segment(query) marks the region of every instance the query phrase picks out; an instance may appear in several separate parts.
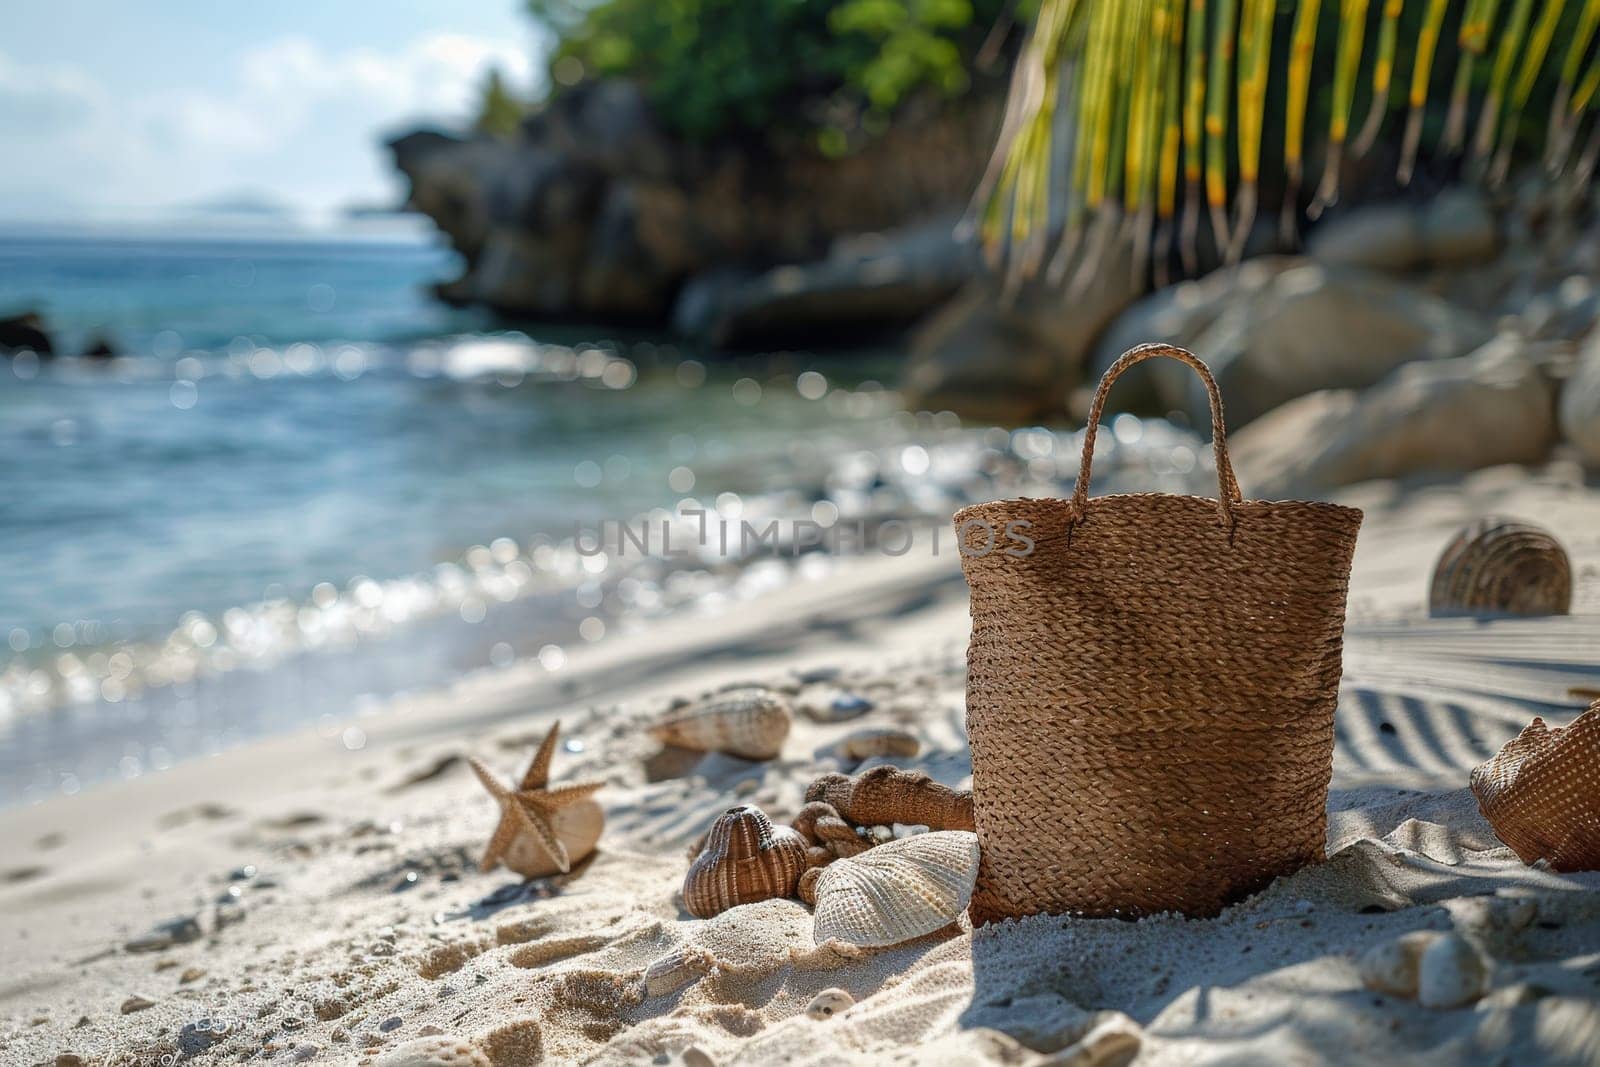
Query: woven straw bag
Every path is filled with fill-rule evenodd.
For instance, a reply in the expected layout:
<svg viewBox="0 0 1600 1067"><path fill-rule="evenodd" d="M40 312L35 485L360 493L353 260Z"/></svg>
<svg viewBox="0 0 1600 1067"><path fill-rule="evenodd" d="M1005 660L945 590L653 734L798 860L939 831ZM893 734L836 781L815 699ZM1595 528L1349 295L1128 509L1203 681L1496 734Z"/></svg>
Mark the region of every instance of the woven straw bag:
<svg viewBox="0 0 1600 1067"><path fill-rule="evenodd" d="M1169 910L1205 916L1322 856L1348 578L1361 512L1325 503L1243 501L1228 458L1221 398L1209 370L1192 353L1162 344L1128 350L1103 376L1088 415L1079 476L1071 500L1009 499L964 508L955 517L972 602L967 709L981 865L971 910L975 923L1042 912L1131 917ZM1087 497L1096 432L1108 390L1127 368L1157 355L1182 360L1201 375L1209 392L1220 498L1146 494Z"/></svg>

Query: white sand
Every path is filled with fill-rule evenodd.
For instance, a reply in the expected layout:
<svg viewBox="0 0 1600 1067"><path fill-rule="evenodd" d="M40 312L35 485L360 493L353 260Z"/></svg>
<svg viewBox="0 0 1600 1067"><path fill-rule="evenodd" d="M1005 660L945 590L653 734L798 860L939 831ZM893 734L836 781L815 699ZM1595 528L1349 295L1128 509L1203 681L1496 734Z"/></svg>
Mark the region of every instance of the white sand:
<svg viewBox="0 0 1600 1067"><path fill-rule="evenodd" d="M808 910L792 900L753 905L704 922L689 919L676 902L690 844L729 802L752 802L787 820L814 775L845 767L829 746L860 725L902 723L925 741L916 765L949 784L969 784L962 718L965 595L953 559L845 562L835 575L702 620L672 622L583 650L555 677L524 669L478 678L358 721L367 743L356 753L316 731L279 738L154 776L0 815L0 1063L355 1062L434 1031L476 1040L496 1067L544 1061L731 1063L913 1061L1001 1063L1202 1062L1600 1062L1600 877L1528 869L1496 841L1465 788L1468 771L1536 714L1564 722L1581 710L1568 686L1600 686L1600 493L1559 465L1537 473L1501 469L1436 487L1359 486L1341 499L1368 509L1354 576L1329 833L1330 858L1210 921L1038 919L941 933L892 949L847 951L813 944ZM1574 556L1580 589L1571 619L1430 623L1422 607L1433 555L1460 522L1490 511L1530 518L1558 532ZM476 753L510 777L555 718L583 750L557 754L555 781L603 776L608 826L599 852L571 876L531 882L475 869L496 811L457 756ZM800 703L824 703L837 688L869 697L875 710L846 724L798 720L780 761L662 756L640 727L675 699L748 679L789 687ZM1363 989L1354 962L1365 949L1408 930L1462 930L1493 960L1493 992L1476 1006L1437 1011ZM159 923L188 916L200 936L148 952L124 948ZM804 1009L829 987L847 990L856 1004L823 1020ZM664 968L646 996L643 969L677 954L683 966ZM797 670L837 669L834 680L800 687Z"/></svg>

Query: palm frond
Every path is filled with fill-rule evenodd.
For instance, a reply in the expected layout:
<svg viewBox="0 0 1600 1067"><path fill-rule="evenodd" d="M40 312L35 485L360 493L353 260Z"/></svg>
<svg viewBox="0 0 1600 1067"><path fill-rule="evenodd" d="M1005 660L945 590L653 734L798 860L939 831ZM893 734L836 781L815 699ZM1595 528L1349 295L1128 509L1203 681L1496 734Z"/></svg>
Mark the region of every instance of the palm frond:
<svg viewBox="0 0 1600 1067"><path fill-rule="evenodd" d="M1307 212L1312 217L1339 198L1342 166L1378 144L1388 113L1404 105L1406 117L1395 177L1408 183L1421 159L1468 154L1468 177L1503 183L1520 152L1531 151L1526 112L1549 107L1542 156L1551 173L1577 179L1593 172L1600 152L1600 132L1582 138L1585 125L1600 131L1600 0L1289 0L1042 0L1030 41L1019 63L999 149L974 206L974 218L990 252L1028 275L1044 260L1044 243L1060 238L1050 274L1064 278L1069 259L1084 273L1117 226L1135 241L1137 271L1152 257L1159 278L1174 243L1185 272L1200 267L1199 214L1209 214L1212 246L1228 261L1241 256L1264 191L1281 192L1283 232L1293 232L1308 161L1321 160L1322 172ZM1468 114L1477 116L1468 146ZM1281 139L1281 158L1267 158ZM1351 138L1359 104L1361 127Z"/></svg>

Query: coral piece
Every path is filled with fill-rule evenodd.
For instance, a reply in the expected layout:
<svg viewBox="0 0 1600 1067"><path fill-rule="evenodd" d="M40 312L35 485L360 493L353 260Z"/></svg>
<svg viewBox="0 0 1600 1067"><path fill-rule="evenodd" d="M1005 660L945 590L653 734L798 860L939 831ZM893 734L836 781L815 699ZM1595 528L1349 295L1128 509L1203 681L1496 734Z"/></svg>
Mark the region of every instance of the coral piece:
<svg viewBox="0 0 1600 1067"><path fill-rule="evenodd" d="M591 797L604 783L591 782L549 787L549 771L560 726L557 721L548 733L516 789L504 786L482 762L474 758L468 761L478 778L500 806L501 818L483 856L481 868L487 872L498 863L527 878L570 872L571 866L592 852L604 827L604 811Z"/></svg>
<svg viewBox="0 0 1600 1067"><path fill-rule="evenodd" d="M871 847L872 842L865 839L839 815L831 805L821 801L813 801L804 805L794 820L793 826L812 847L826 850L829 857L824 864L834 858L855 855Z"/></svg>
<svg viewBox="0 0 1600 1067"><path fill-rule="evenodd" d="M806 841L790 827L774 827L767 815L753 805L728 809L713 824L704 849L688 869L683 892L685 905L693 916L707 919L737 905L792 896L801 873L807 867Z"/></svg>
<svg viewBox="0 0 1600 1067"><path fill-rule="evenodd" d="M892 945L934 932L955 921L968 906L978 872L979 848L975 832L941 831L888 842L851 859L842 859L822 870L814 882L816 943L836 939L864 947Z"/></svg>
<svg viewBox="0 0 1600 1067"><path fill-rule="evenodd" d="M1531 524L1499 518L1486 518L1462 528L1444 549L1433 571L1428 607L1432 616L1499 614L1523 616L1568 615L1572 593L1572 572L1568 555L1551 533Z"/></svg>
<svg viewBox="0 0 1600 1067"><path fill-rule="evenodd" d="M839 774L828 774L817 779L807 790L805 800L829 803L846 821L856 825L890 825L897 823L925 825L938 830L975 831L971 790L952 790L921 772L906 771L893 766L880 766L854 778Z"/></svg>
<svg viewBox="0 0 1600 1067"><path fill-rule="evenodd" d="M907 758L915 757L921 749L920 739L913 733L900 727L877 727L858 730L844 737L839 743L840 753L849 759L862 760L874 757L886 757Z"/></svg>
<svg viewBox="0 0 1600 1067"><path fill-rule="evenodd" d="M649 729L651 736L663 743L702 752L719 752L751 760L765 760L777 757L790 729L792 715L786 702L778 695L761 688L746 688L721 693L701 702L670 711Z"/></svg>
<svg viewBox="0 0 1600 1067"><path fill-rule="evenodd" d="M1558 871L1600 870L1600 700L1596 702L1566 728L1550 728L1538 717L1489 761L1472 770L1471 785L1481 811L1501 840L1527 864L1543 859Z"/></svg>

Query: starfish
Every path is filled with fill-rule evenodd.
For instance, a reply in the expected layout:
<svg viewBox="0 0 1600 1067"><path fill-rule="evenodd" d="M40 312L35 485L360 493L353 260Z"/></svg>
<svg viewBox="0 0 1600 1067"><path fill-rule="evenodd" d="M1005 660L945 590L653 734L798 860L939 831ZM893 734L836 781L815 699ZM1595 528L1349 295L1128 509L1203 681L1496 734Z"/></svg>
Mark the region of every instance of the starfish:
<svg viewBox="0 0 1600 1067"><path fill-rule="evenodd" d="M545 737L520 783L515 789L507 788L481 761L469 757L469 762L480 781L501 807L501 817L481 862L481 869L487 871L493 868L518 837L525 833L532 835L563 873L569 872L571 865L567 850L555 831L552 820L558 811L591 795L603 786L602 782L577 783L552 788L548 786L549 770L560 725L558 720Z"/></svg>

